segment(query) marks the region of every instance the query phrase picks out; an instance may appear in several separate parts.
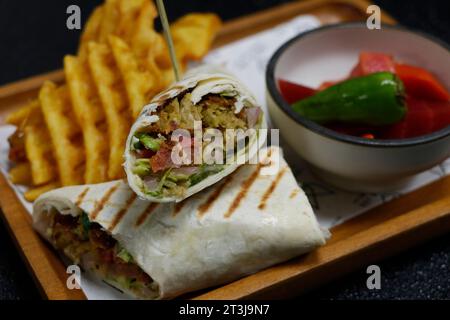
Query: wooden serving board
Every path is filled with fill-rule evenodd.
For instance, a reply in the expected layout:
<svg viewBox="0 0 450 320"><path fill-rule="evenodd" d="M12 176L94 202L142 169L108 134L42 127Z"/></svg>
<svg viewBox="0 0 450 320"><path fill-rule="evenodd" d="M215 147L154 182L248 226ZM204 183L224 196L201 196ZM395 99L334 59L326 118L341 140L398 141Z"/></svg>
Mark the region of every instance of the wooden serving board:
<svg viewBox="0 0 450 320"><path fill-rule="evenodd" d="M326 245L307 255L273 267L229 284L218 288L188 295L187 297L197 299L238 299L261 298L282 298L291 297L339 276L410 247L431 237L439 235L450 230L450 177L443 179L367 212L332 229L332 237ZM55 253L32 229L30 215L22 205L9 185L6 177L0 174L0 202L6 224L39 288L43 296L49 299L86 299L81 290L69 290L66 286L67 275L63 264ZM301 14L312 14L318 17L324 24L363 20L367 18L366 12L369 2L362 0L310 0L294 2L225 23L215 43L217 47L249 35L269 28ZM63 81L63 71L57 71L20 81L0 88L0 125L4 122L5 115L36 95L41 84L48 79L58 82ZM396 22L384 12L381 19L386 23Z"/></svg>

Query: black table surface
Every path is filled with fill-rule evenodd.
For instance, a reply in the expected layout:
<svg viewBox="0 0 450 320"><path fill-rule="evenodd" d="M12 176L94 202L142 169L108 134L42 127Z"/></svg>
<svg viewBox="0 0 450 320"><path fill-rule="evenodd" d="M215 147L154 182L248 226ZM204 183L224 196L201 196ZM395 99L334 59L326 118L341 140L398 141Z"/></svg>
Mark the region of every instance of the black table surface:
<svg viewBox="0 0 450 320"><path fill-rule="evenodd" d="M66 27L66 8L71 4L78 4L81 9L83 23L94 7L103 1L77 1L73 0L43 1L23 1L0 0L0 85L40 73L60 68L64 54L75 52L79 35L79 31L69 31ZM450 233L414 248L409 251L378 263L381 270L381 290L368 290L366 284L367 275L365 267L325 286L300 297L300 299L450 299ZM450 6L447 0L408 1L402 0L375 0L376 3L393 16L403 25L428 32L450 43ZM36 299L41 298L7 230L5 225L1 220L0 225L0 299ZM190 11L215 11L225 20L274 6L289 1L283 0L249 0L243 1L217 0L213 1L195 0L183 1L165 0L170 20Z"/></svg>

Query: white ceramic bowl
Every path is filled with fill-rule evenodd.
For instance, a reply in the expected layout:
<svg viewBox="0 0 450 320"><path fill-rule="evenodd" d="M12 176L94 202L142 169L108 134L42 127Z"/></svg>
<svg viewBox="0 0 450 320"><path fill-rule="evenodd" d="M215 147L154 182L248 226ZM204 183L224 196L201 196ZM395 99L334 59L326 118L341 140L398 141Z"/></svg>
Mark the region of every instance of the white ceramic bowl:
<svg viewBox="0 0 450 320"><path fill-rule="evenodd" d="M368 30L365 24L342 24L323 27L297 36L280 47L272 57L266 70L267 98L270 115L275 127L280 129L282 138L304 159L309 163L316 174L333 185L349 190L367 192L393 191L403 187L415 174L437 165L450 156L450 126L434 133L415 138L394 140L371 140L345 135L323 127L296 114L282 97L278 89L277 79L281 78L309 86L316 87L325 80L344 78L355 64L361 51L389 52L397 60L422 67L434 73L446 87L450 89L450 50L446 45L430 36L399 27L383 26L381 30Z"/></svg>

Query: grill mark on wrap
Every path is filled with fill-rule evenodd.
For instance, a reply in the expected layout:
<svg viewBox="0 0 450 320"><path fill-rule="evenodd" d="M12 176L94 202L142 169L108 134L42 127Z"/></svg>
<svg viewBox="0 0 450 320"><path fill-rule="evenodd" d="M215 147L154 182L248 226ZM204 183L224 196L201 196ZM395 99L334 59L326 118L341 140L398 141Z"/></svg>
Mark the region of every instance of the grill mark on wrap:
<svg viewBox="0 0 450 320"><path fill-rule="evenodd" d="M239 206L241 201L245 198L250 188L259 175L261 168L267 166L266 161L260 161L256 166L256 168L254 172L241 184L241 189L232 202L226 213L224 215L225 218L229 218L233 213ZM266 160L271 157L271 155L272 149L269 149L266 156Z"/></svg>
<svg viewBox="0 0 450 320"><path fill-rule="evenodd" d="M180 212L186 203L186 200L184 200L180 202L175 204L174 207L174 209L172 215L174 217Z"/></svg>
<svg viewBox="0 0 450 320"><path fill-rule="evenodd" d="M259 204L258 209L263 210L266 206L267 202L271 195L273 193L281 179L286 172L287 171L287 167L282 168L277 174L275 178L265 192L262 197Z"/></svg>
<svg viewBox="0 0 450 320"><path fill-rule="evenodd" d="M239 206L242 200L246 195L249 189L259 175L262 165L258 164L256 170L251 174L249 178L244 181L241 185L241 189L237 195L232 202L230 206L224 216L226 218L230 217L233 213Z"/></svg>
<svg viewBox="0 0 450 320"><path fill-rule="evenodd" d="M78 196L75 202L75 204L78 208L82 202L84 198L88 192L90 188L88 187L86 187Z"/></svg>
<svg viewBox="0 0 450 320"><path fill-rule="evenodd" d="M117 226L120 221L125 215L128 211L129 208L132 204L136 198L138 196L133 192L132 191L131 195L126 202L124 207L116 214L108 229L110 231L111 231Z"/></svg>
<svg viewBox="0 0 450 320"><path fill-rule="evenodd" d="M198 216L201 217L205 214L207 210L211 207L215 201L220 195L221 193L224 189L227 184L231 181L234 174L234 173L226 177L226 178L223 183L216 188L210 195L205 202L200 205L198 209ZM238 168L235 172L236 172L240 169Z"/></svg>
<svg viewBox="0 0 450 320"><path fill-rule="evenodd" d="M106 203L112 195L118 188L120 184L121 183L117 183L107 191L101 199L97 202L95 204L94 210L91 212L90 217L91 215L91 220L96 219L96 218L102 210L104 207Z"/></svg>
<svg viewBox="0 0 450 320"><path fill-rule="evenodd" d="M291 199L295 197L300 191L300 189L294 189L291 193L289 197Z"/></svg>
<svg viewBox="0 0 450 320"><path fill-rule="evenodd" d="M158 205L158 203L150 203L143 211L139 216L137 220L136 221L135 226L138 227L143 224L149 215L155 210Z"/></svg>

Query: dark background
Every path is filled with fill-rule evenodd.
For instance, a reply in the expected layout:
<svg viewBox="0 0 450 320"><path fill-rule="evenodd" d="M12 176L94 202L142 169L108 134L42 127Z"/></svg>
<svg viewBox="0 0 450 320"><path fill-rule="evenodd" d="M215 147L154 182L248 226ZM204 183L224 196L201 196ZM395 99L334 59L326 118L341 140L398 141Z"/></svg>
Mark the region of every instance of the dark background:
<svg viewBox="0 0 450 320"><path fill-rule="evenodd" d="M102 1L49 0L43 1L30 0L24 1L0 0L0 84L61 68L63 55L76 52L79 31L69 31L66 27L66 8L71 4L77 4L81 7L83 24L91 10ZM382 274L382 290L367 290L366 285L367 275L364 268L302 297L302 299L318 298L323 299L450 299L450 294L450 234L379 263ZM399 0L375 0L374 2L397 19L401 24L428 32L450 43L450 1L424 0L411 1ZM17 251L4 223L0 220L0 299L36 299L40 296ZM230 19L256 11L269 8L278 4L289 2L288 0L216 0L212 1L198 0L165 0L167 10L171 21L187 12L198 11L215 11L225 20Z"/></svg>

